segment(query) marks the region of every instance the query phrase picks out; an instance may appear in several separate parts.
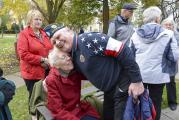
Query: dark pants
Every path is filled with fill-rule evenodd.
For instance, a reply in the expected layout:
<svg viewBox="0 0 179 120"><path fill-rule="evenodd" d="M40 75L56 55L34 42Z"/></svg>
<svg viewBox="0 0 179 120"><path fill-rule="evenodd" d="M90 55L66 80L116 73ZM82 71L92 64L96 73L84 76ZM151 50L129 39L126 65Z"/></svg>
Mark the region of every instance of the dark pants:
<svg viewBox="0 0 179 120"><path fill-rule="evenodd" d="M151 98L156 110L156 120L160 120L161 110L161 105L162 99L163 89L165 85L166 84L148 84L144 83L144 87L149 90L149 94L150 98Z"/></svg>
<svg viewBox="0 0 179 120"><path fill-rule="evenodd" d="M104 92L104 96L103 109L103 116L104 120L114 120L114 101L113 96L114 98L115 89L110 90L112 91Z"/></svg>
<svg viewBox="0 0 179 120"><path fill-rule="evenodd" d="M83 117L79 120L99 120L97 118L90 116L89 117L88 115Z"/></svg>
<svg viewBox="0 0 179 120"><path fill-rule="evenodd" d="M114 86L113 89L108 92L104 92L104 96L103 111L103 116L104 120L122 120L128 96L128 88L130 83L128 79L127 75L125 71L122 71L124 72L120 75L122 76L118 82L118 83L115 88ZM122 90L123 92L120 91Z"/></svg>
<svg viewBox="0 0 179 120"><path fill-rule="evenodd" d="M171 76L170 79L170 83L167 83L166 86L167 93L168 105L175 104L177 104L176 99L177 95L176 97L176 87L175 76Z"/></svg>
<svg viewBox="0 0 179 120"><path fill-rule="evenodd" d="M115 110L114 115L114 120L123 120L123 115L126 107L126 103L128 98L128 91L120 92L118 87L117 86L116 91L114 97L115 102L114 107L114 112Z"/></svg>
<svg viewBox="0 0 179 120"><path fill-rule="evenodd" d="M29 101L32 93L32 92L34 84L40 80L30 80L24 79L27 89L29 93Z"/></svg>

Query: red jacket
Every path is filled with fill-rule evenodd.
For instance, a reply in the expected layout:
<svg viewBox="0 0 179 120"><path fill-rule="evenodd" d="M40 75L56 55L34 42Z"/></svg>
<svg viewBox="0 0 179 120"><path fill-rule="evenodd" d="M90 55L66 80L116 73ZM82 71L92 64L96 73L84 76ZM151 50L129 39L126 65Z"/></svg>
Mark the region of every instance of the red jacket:
<svg viewBox="0 0 179 120"><path fill-rule="evenodd" d="M41 67L40 62L41 57L47 57L50 49L52 49L52 46L48 37L45 32L41 29L40 31L42 35L43 41L42 43L35 35L31 27L27 27L27 28L20 32L17 45L18 54L20 58L20 64L21 74L24 79L29 79L29 80L33 79L34 80L43 79L45 76L45 71L43 67Z"/></svg>
<svg viewBox="0 0 179 120"><path fill-rule="evenodd" d="M62 77L59 72L56 68L52 68L50 71L50 72L46 79L47 86L48 92L48 107L52 113L55 119L56 120L80 120L80 118L86 115L92 116L98 118L99 118L99 116L95 109L89 103L84 101L80 101L81 87L81 80L82 80L86 79L80 74L76 72L72 74L66 78Z"/></svg>

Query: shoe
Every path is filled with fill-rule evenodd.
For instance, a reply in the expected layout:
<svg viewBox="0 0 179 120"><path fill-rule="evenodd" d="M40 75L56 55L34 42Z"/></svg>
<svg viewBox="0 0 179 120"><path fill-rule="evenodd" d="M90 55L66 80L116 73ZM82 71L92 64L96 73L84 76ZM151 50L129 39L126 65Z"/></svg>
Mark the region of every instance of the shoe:
<svg viewBox="0 0 179 120"><path fill-rule="evenodd" d="M170 104L169 107L172 111L175 111L177 108L177 104Z"/></svg>

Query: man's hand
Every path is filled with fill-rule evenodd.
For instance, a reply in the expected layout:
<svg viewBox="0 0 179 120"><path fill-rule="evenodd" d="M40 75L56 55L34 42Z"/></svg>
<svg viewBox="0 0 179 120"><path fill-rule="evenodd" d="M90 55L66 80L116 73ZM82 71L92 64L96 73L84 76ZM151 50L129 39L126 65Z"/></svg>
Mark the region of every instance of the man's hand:
<svg viewBox="0 0 179 120"><path fill-rule="evenodd" d="M136 83L131 83L129 87L128 92L129 96L133 96L134 99L138 99L136 98L144 92L144 87L142 82L138 82Z"/></svg>

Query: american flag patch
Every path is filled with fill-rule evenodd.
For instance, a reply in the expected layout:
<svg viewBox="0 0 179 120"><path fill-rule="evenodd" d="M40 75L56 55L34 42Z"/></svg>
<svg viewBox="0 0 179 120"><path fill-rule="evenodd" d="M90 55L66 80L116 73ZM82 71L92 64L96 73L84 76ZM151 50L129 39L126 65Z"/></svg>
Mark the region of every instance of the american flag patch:
<svg viewBox="0 0 179 120"><path fill-rule="evenodd" d="M105 54L109 56L113 56L116 57L121 51L123 47L124 46L122 42L114 39L110 37L109 39L106 47Z"/></svg>

